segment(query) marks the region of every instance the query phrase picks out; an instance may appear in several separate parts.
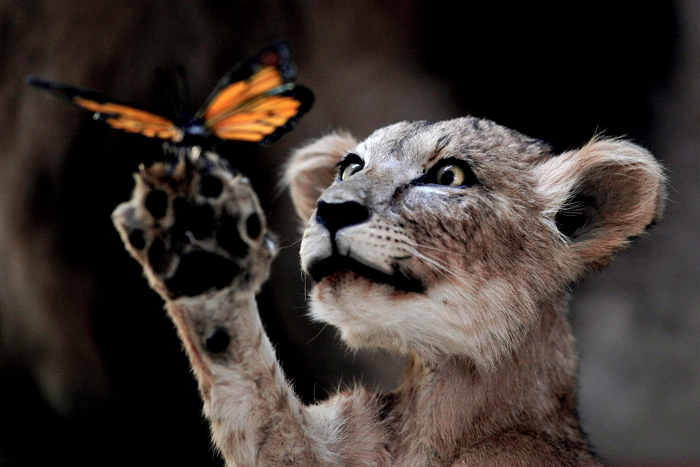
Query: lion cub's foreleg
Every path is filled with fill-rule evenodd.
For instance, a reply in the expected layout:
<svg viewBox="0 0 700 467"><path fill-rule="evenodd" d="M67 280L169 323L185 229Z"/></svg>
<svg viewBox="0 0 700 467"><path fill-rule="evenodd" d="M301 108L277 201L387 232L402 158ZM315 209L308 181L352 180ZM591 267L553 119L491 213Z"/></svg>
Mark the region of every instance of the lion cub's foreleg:
<svg viewBox="0 0 700 467"><path fill-rule="evenodd" d="M269 266L274 254L274 245L267 232L265 218L249 182L243 175L232 170L214 153L201 153L197 147L178 150L177 162L155 164L139 171L131 200L118 206L113 215L113 220L128 250L142 265L152 287L165 299L167 310L176 326L197 377L206 415L210 421L214 440L229 465L319 465L304 430L302 406L285 380L258 316L255 294L268 276Z"/></svg>

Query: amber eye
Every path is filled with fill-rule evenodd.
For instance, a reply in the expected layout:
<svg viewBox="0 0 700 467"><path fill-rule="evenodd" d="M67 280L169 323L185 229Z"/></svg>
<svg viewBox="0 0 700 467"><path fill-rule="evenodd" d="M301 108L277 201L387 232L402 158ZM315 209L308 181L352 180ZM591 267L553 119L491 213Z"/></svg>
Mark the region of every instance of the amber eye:
<svg viewBox="0 0 700 467"><path fill-rule="evenodd" d="M468 163L461 159L453 158L444 159L436 164L423 176L415 181L419 184L439 185L447 187L470 187L479 183L479 181Z"/></svg>
<svg viewBox="0 0 700 467"><path fill-rule="evenodd" d="M344 180L348 178L356 173L362 169L362 164L358 163L352 163L347 166L343 168L342 172L340 174L340 180Z"/></svg>
<svg viewBox="0 0 700 467"><path fill-rule="evenodd" d="M349 154L339 165L339 180L343 181L350 177L364 168L364 162L360 158L360 157L354 154Z"/></svg>
<svg viewBox="0 0 700 467"><path fill-rule="evenodd" d="M453 164L448 164L438 169L436 173L436 182L441 185L452 186L459 186L464 185L466 177L463 169L457 165Z"/></svg>

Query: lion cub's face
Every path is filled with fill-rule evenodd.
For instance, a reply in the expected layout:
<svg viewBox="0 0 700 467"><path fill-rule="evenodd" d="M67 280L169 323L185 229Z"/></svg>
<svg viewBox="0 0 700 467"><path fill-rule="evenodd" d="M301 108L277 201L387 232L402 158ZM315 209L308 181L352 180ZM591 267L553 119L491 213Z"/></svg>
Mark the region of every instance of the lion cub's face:
<svg viewBox="0 0 700 467"><path fill-rule="evenodd" d="M340 160L335 181L319 198L307 226L301 246L302 267L314 280L312 312L317 319L336 325L349 345L374 346L418 353L432 359L447 354L468 355L481 365L491 366L502 354L514 349L538 319L542 302L554 299L578 273L601 258L580 259L575 254L575 245L590 243L602 220L595 217L609 193L582 195L587 181L581 174L562 178L562 164L569 155L553 157L545 144L485 120L468 118L436 123L400 123L377 131L362 143L336 151ZM566 207L577 196L579 206ZM549 183L544 180L549 174L554 181Z"/></svg>

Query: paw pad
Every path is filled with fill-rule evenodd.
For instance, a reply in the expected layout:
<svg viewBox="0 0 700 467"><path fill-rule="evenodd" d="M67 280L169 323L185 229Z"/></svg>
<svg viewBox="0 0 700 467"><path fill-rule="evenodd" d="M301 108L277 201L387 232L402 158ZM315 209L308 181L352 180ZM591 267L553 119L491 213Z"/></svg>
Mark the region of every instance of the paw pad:
<svg viewBox="0 0 700 467"><path fill-rule="evenodd" d="M156 220L162 218L166 215L167 210L168 198L165 192L160 190L154 189L147 195L144 203L146 208Z"/></svg>
<svg viewBox="0 0 700 467"><path fill-rule="evenodd" d="M137 250L143 250L146 246L146 239L144 231L140 229L134 229L128 236L128 240L130 245Z"/></svg>
<svg viewBox="0 0 700 467"><path fill-rule="evenodd" d="M231 339L228 333L225 329L221 328L217 328L205 341L205 346L208 351L213 354L218 354L223 352L228 349Z"/></svg>
<svg viewBox="0 0 700 467"><path fill-rule="evenodd" d="M223 190L223 185L221 181L215 176L211 175L204 175L200 180L200 194L207 198L218 198Z"/></svg>
<svg viewBox="0 0 700 467"><path fill-rule="evenodd" d="M158 163L142 169L136 178L137 184L131 200L119 206L113 215L114 221L132 255L144 265L149 276L167 290L169 298L196 296L212 290L219 290L235 283L239 287L257 288L267 278L270 260L274 254L274 246L265 230L265 220L254 192L246 178L233 170L214 153L192 155L194 148L182 148L177 163Z"/></svg>
<svg viewBox="0 0 700 467"><path fill-rule="evenodd" d="M239 266L230 260L218 255L203 251L195 251L181 257L177 268L173 276L164 281L169 290L177 295L188 296L196 296L212 289L219 290L229 285L240 272Z"/></svg>

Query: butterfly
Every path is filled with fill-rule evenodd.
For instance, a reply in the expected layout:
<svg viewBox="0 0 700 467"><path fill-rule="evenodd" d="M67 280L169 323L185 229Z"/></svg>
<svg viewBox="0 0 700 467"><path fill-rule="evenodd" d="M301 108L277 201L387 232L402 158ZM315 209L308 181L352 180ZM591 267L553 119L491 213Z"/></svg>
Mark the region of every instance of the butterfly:
<svg viewBox="0 0 700 467"><path fill-rule="evenodd" d="M92 112L95 120L102 121L117 129L179 144L209 138L250 142L266 145L273 142L293 128L299 118L309 110L313 103L314 96L311 90L295 83L296 68L291 59L291 49L285 41L279 41L268 46L251 58L238 64L222 77L203 105L193 116L184 114L176 119L170 119L139 106L119 101L107 95L90 90L32 76L25 78L28 84L48 91Z"/></svg>

